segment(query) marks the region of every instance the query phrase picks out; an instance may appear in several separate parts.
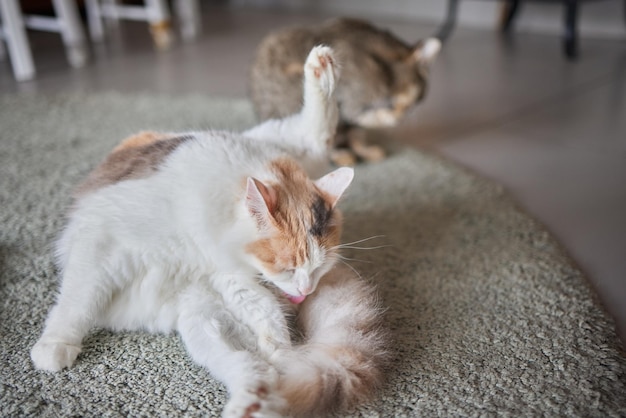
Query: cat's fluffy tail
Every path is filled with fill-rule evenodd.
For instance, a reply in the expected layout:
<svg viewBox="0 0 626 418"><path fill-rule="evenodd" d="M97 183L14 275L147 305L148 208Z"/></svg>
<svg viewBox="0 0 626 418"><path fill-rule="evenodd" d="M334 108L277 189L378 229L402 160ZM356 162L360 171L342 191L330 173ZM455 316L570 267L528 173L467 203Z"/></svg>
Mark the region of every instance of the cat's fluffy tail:
<svg viewBox="0 0 626 418"><path fill-rule="evenodd" d="M374 392L382 383L383 375L382 369L387 359L388 336L381 326L382 312L374 288L346 268L336 268L323 279L315 293L304 302L298 315L298 325L305 335L305 342L293 351L281 356L282 374L279 387L282 395L290 406L290 413L296 416L322 416L330 412L346 409L355 404L369 400Z"/></svg>

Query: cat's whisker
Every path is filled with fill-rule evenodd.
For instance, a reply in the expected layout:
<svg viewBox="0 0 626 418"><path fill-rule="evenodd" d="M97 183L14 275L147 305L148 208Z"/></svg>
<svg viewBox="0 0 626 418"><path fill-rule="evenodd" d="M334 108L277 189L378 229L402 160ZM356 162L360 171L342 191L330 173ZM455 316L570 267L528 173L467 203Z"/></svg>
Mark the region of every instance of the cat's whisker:
<svg viewBox="0 0 626 418"><path fill-rule="evenodd" d="M365 263L371 263L373 262L359 259L351 258L340 255L338 255L338 258L342 260L349 261L353 261Z"/></svg>
<svg viewBox="0 0 626 418"><path fill-rule="evenodd" d="M349 268L357 275L359 279L362 279L362 277L360 273L353 267L348 263L340 258L339 261L346 265Z"/></svg>
<svg viewBox="0 0 626 418"><path fill-rule="evenodd" d="M366 247L348 246L340 245L335 248L340 249L349 249L366 250L370 250L384 248L393 247L390 245L384 245L372 247Z"/></svg>
<svg viewBox="0 0 626 418"><path fill-rule="evenodd" d="M375 236L374 236L346 243L340 244L336 246L332 247L332 249L374 249L387 247L390 245L385 245L373 247L362 247L354 246L354 244L358 244L367 241L378 238L383 238L386 236L382 235L377 235Z"/></svg>
<svg viewBox="0 0 626 418"><path fill-rule="evenodd" d="M387 237L384 235L377 235L373 236L350 242L342 244L339 245L349 245L356 244L370 240L378 238L382 238Z"/></svg>

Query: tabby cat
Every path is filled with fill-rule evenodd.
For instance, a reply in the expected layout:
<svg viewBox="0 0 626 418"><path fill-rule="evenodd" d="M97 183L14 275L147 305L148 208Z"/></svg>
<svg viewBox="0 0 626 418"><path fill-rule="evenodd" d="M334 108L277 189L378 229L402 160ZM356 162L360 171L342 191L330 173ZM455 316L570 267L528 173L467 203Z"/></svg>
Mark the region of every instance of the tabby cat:
<svg viewBox="0 0 626 418"><path fill-rule="evenodd" d="M380 326L381 315L373 288L351 270L335 266L340 246L341 216L336 204L353 179L353 169L343 167L312 181L308 175L327 163L328 145L337 125L337 106L333 95L339 71L331 48L319 46L312 49L305 62L304 104L300 112L280 120L270 120L239 135L231 132L140 133L122 142L77 190L69 221L57 244L58 263L63 274L59 297L48 316L42 336L30 351L35 368L53 372L72 366L81 351L81 342L93 326L164 333L178 331L191 357L225 384L231 396L223 412L223 417L254 417L320 415L368 399L381 380L381 362L385 359L386 345Z"/></svg>
<svg viewBox="0 0 626 418"><path fill-rule="evenodd" d="M324 44L333 47L342 63L342 78L336 89L336 96L339 104L340 124L335 143L336 148L331 155L334 162L340 165L353 165L358 157L367 160L377 160L384 157L383 148L365 145L362 129L352 129L353 127L372 128L393 126L415 105L424 99L428 84L429 68L440 51L441 43L437 38L429 38L410 45L388 32L361 20L341 18L312 27L298 27L282 29L269 34L260 44L250 70L249 90L256 113L261 120L285 116L296 112L302 102L303 61L313 45Z"/></svg>

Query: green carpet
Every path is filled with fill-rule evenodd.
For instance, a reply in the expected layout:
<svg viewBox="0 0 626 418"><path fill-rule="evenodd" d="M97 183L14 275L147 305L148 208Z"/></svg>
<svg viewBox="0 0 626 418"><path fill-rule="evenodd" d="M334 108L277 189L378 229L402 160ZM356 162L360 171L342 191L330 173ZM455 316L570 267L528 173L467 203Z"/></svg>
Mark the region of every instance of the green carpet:
<svg viewBox="0 0 626 418"><path fill-rule="evenodd" d="M386 321L393 334L393 358L385 387L373 402L350 412L349 416L385 417L442 416L626 416L626 358L620 349L613 325L599 305L585 278L541 225L522 212L500 187L447 163L413 150L399 150L381 164L358 166L354 183L341 204L345 214L344 242L379 236L361 245L381 248L343 253L357 271L377 283L387 309ZM246 128L253 124L251 106L245 101L213 100L201 96L175 97L113 94L75 96L5 96L0 98L0 331L0 417L37 416L214 416L220 413L226 395L222 386L188 358L178 336L95 331L84 341L84 349L73 368L53 375L33 370L28 352L38 337L45 317L54 299L58 278L50 247L63 224L71 188L123 137L145 128L171 131L209 128Z"/></svg>

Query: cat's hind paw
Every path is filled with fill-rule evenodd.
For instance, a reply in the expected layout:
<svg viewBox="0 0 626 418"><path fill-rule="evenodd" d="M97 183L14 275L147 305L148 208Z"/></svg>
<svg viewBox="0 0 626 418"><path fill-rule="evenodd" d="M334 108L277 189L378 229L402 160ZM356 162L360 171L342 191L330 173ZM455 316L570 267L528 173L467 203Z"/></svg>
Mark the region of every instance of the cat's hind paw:
<svg viewBox="0 0 626 418"><path fill-rule="evenodd" d="M275 394L272 390L264 385L260 385L252 390L243 391L234 395L227 404L222 415L223 418L276 418L285 417L284 411L288 408L284 399Z"/></svg>
<svg viewBox="0 0 626 418"><path fill-rule="evenodd" d="M39 340L33 347L31 351L31 358L36 368L40 370L55 372L71 367L81 351L81 347L60 342L47 341L43 340Z"/></svg>
<svg viewBox="0 0 626 418"><path fill-rule="evenodd" d="M306 83L315 85L325 97L330 97L333 93L339 78L339 67L333 49L327 46L320 45L313 48L310 52L307 58L304 66Z"/></svg>

